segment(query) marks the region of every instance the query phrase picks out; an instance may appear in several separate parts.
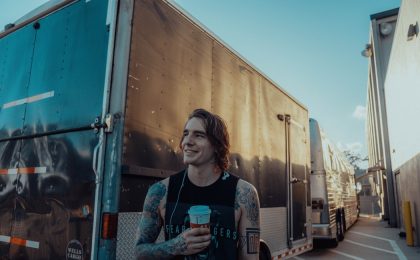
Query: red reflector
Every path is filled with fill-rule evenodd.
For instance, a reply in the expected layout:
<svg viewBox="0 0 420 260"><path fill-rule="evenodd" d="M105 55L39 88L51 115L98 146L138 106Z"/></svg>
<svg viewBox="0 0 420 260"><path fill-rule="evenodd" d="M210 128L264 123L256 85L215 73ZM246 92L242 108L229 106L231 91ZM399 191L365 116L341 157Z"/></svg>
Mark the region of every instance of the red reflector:
<svg viewBox="0 0 420 260"><path fill-rule="evenodd" d="M13 244L21 246L26 246L26 240L20 238L12 237L10 241L11 244Z"/></svg>
<svg viewBox="0 0 420 260"><path fill-rule="evenodd" d="M102 227L101 238L104 239L115 239L117 235L118 215L119 214L113 213L103 213L102 222Z"/></svg>

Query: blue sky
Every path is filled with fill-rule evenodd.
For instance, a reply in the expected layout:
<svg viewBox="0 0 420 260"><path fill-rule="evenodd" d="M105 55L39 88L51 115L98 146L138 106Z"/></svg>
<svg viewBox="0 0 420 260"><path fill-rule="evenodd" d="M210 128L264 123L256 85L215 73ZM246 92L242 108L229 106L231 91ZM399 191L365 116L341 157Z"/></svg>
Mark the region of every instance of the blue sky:
<svg viewBox="0 0 420 260"><path fill-rule="evenodd" d="M340 147L345 149L352 147L363 155L367 154L364 113L366 98L368 60L360 54L369 39L369 29L370 15L376 13L399 7L401 0L175 0L178 4L249 61L277 83L290 94L296 98L309 109L311 117L317 119L329 137ZM1 29L7 22L13 22L27 12L47 1L44 0L0 0L0 23Z"/></svg>

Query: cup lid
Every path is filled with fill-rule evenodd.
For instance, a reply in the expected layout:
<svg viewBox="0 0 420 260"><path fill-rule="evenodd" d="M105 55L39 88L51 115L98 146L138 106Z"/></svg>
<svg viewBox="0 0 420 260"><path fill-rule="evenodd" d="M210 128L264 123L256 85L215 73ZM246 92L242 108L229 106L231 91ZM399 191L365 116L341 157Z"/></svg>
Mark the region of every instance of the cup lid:
<svg viewBox="0 0 420 260"><path fill-rule="evenodd" d="M189 210L188 209L188 214L210 214L211 212L210 208L208 207L210 206L202 205L198 205L196 206L191 206Z"/></svg>

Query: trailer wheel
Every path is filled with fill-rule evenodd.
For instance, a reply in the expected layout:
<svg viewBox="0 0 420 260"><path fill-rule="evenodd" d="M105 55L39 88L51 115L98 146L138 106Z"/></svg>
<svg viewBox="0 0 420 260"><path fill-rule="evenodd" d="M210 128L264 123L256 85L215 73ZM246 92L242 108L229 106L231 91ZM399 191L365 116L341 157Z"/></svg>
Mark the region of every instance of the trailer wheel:
<svg viewBox="0 0 420 260"><path fill-rule="evenodd" d="M344 210L340 208L340 209L337 210L336 220L337 230L337 237L339 241L343 241L344 239L344 231L345 225L343 219L344 221Z"/></svg>
<svg viewBox="0 0 420 260"><path fill-rule="evenodd" d="M272 260L270 251L268 247L265 243L261 242L260 243L260 249L259 256L259 260Z"/></svg>

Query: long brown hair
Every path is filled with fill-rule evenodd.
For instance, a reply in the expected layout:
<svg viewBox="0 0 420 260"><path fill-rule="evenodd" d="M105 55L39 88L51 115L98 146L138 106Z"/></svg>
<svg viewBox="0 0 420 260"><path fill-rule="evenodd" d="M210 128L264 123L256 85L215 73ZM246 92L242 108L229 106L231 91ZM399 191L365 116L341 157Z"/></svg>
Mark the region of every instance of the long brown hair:
<svg viewBox="0 0 420 260"><path fill-rule="evenodd" d="M230 145L229 140L229 136L226 125L223 119L219 116L208 111L200 108L196 109L189 115L188 120L194 118L198 118L203 121L205 130L210 142L215 150L215 162L218 167L223 171L227 170L229 166L229 151ZM181 150L182 149L181 145L184 137L182 137L180 143Z"/></svg>

